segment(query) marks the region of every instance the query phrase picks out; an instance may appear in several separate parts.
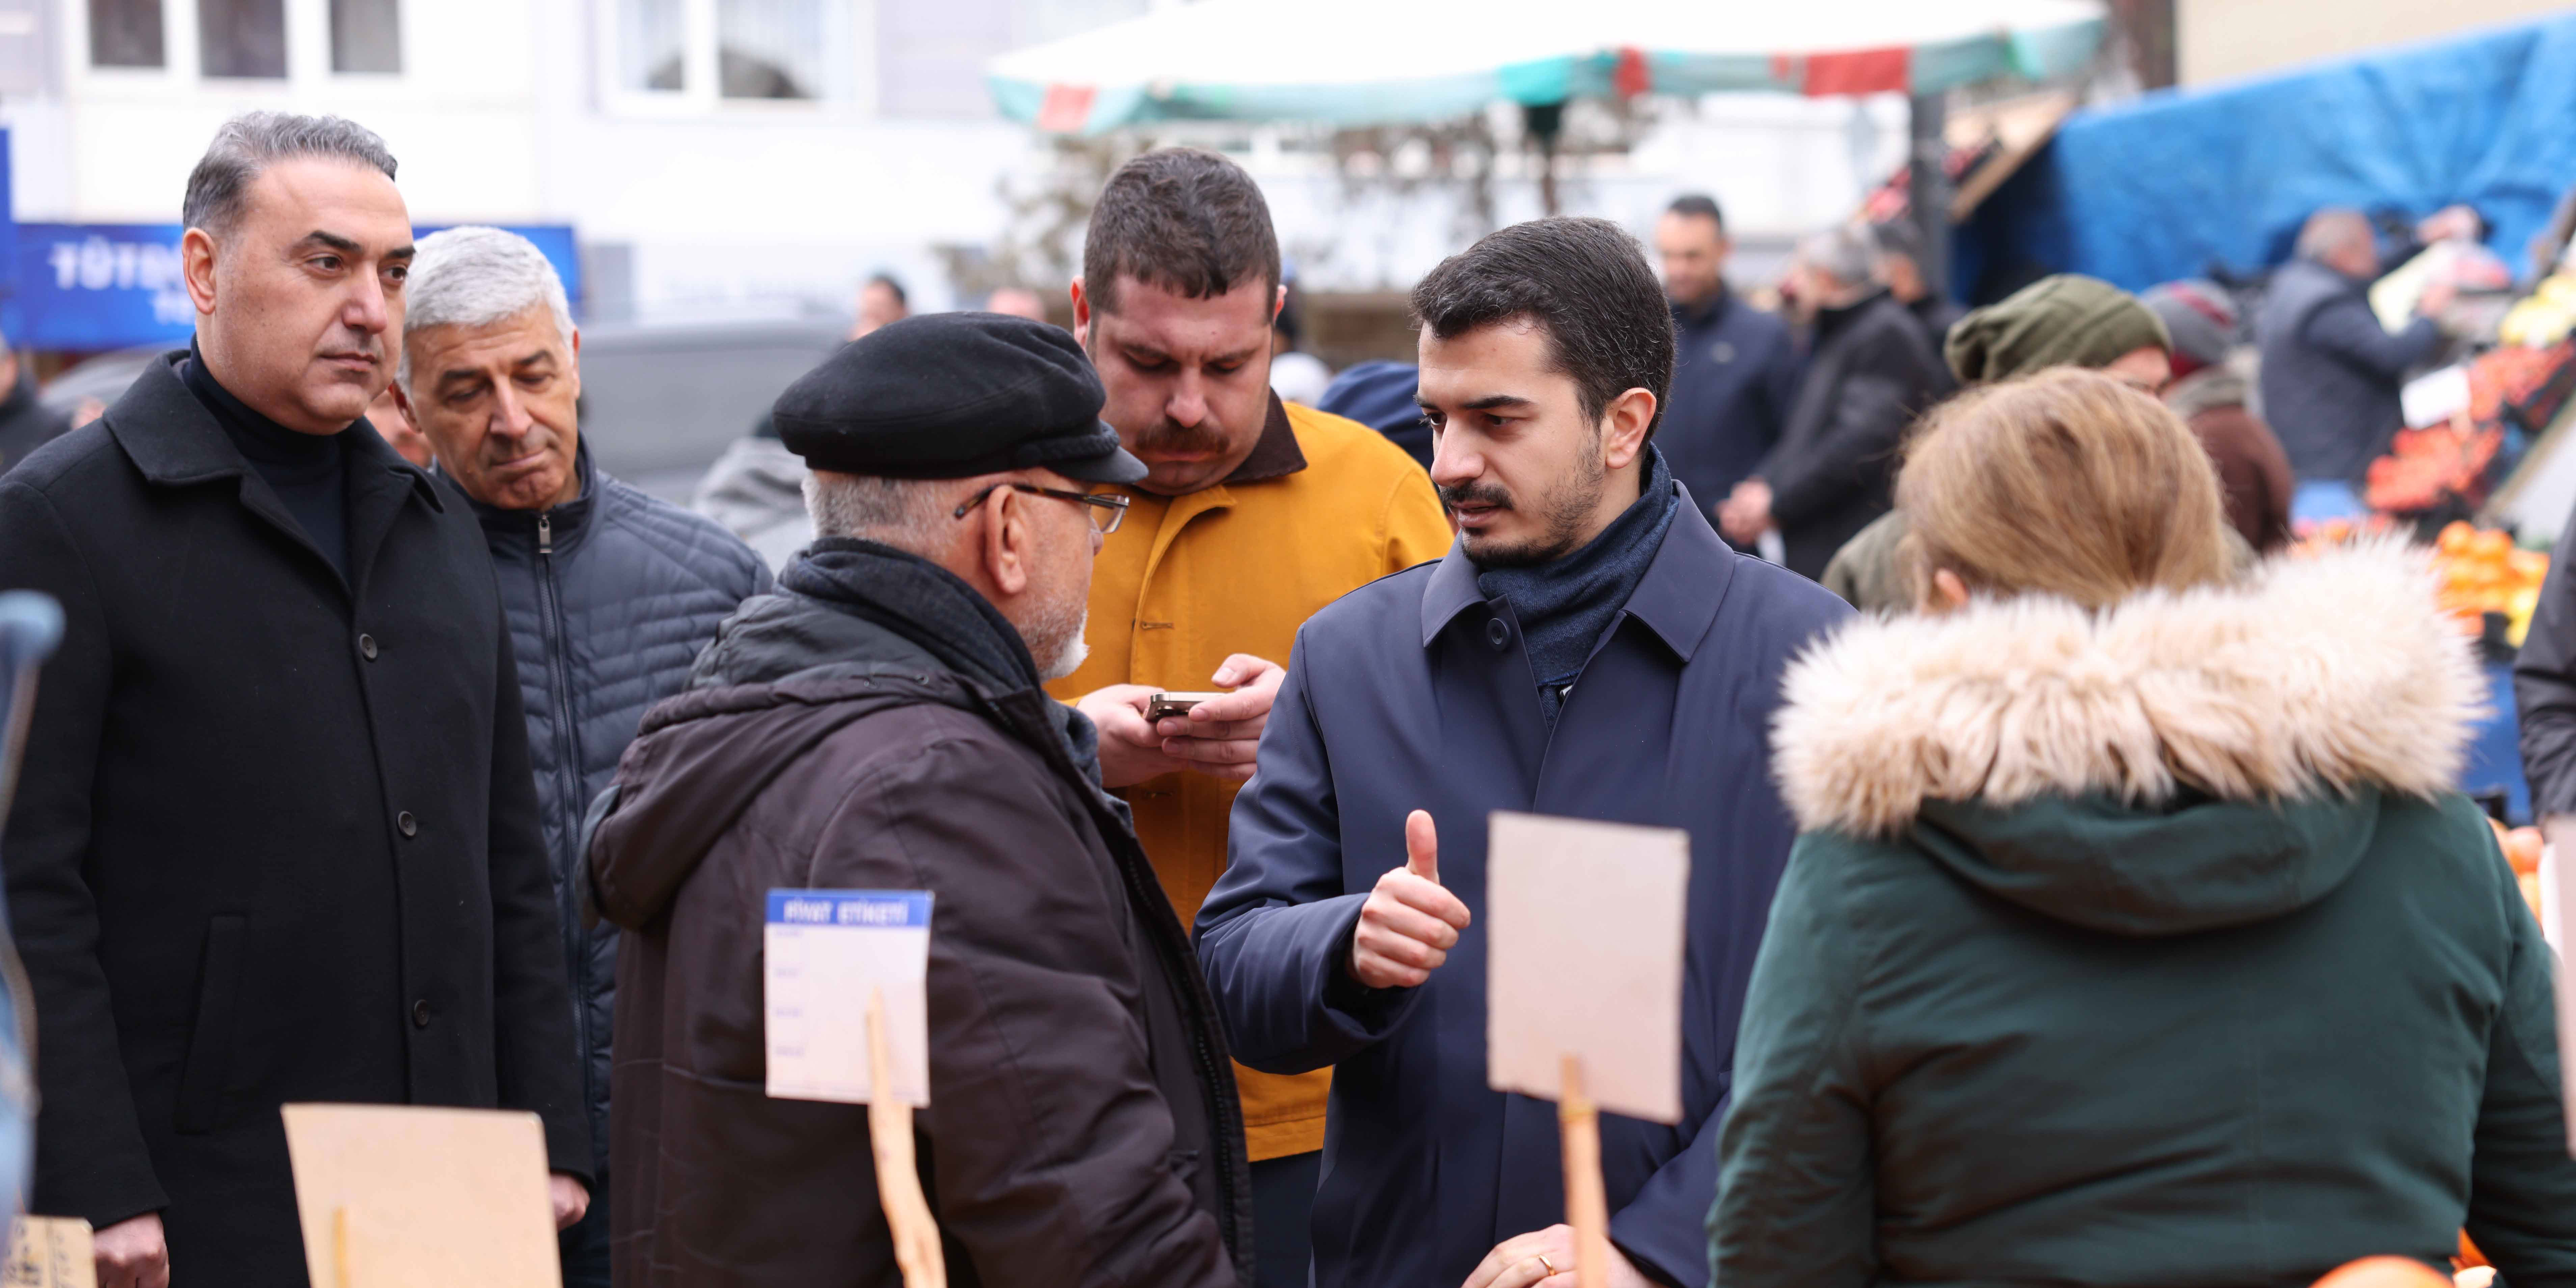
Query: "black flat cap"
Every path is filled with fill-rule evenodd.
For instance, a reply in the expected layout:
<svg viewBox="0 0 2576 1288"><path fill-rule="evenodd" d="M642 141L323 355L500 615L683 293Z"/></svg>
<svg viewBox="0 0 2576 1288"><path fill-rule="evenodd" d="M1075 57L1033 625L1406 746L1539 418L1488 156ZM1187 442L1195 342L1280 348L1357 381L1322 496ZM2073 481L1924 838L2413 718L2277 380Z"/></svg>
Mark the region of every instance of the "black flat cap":
<svg viewBox="0 0 2576 1288"><path fill-rule="evenodd" d="M960 478L1039 467L1089 482L1128 483L1146 477L1147 466L1121 449L1116 431L1098 418L1106 396L1090 363L1069 332L1045 323L990 312L923 314L892 323L844 346L786 390L774 404L773 419L782 443L815 469L890 478Z"/></svg>

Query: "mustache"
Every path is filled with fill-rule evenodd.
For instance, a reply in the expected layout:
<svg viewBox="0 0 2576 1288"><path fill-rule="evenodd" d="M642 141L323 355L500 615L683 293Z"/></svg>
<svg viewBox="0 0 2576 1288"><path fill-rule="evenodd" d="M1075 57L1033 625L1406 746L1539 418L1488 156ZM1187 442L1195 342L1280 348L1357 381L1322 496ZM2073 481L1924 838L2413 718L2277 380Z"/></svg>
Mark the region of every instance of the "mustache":
<svg viewBox="0 0 2576 1288"><path fill-rule="evenodd" d="M1442 485L1436 489L1443 504L1453 510L1465 505L1485 506L1503 510L1516 509L1510 493L1498 484L1476 481L1466 483Z"/></svg>
<svg viewBox="0 0 2576 1288"><path fill-rule="evenodd" d="M387 355L387 343L382 335L343 329L334 333L318 352L325 355L362 355L382 361Z"/></svg>
<svg viewBox="0 0 2576 1288"><path fill-rule="evenodd" d="M1137 436L1136 450L1148 452L1170 452L1216 454L1224 452L1230 444L1221 428L1211 419L1204 419L1196 425L1184 426L1166 417Z"/></svg>

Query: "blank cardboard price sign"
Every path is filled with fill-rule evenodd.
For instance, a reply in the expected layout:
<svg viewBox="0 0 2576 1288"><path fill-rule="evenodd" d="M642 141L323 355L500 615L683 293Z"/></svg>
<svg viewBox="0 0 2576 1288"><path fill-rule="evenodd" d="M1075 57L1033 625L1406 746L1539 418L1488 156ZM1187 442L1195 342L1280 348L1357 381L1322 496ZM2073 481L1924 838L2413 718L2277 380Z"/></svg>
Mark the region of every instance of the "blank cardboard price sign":
<svg viewBox="0 0 2576 1288"><path fill-rule="evenodd" d="M1669 1125L1682 1119L1680 1017L1689 855L1684 831L1499 812L1490 817L1486 924L1489 936L1489 1086L1549 1100L1557 1097L1564 1056L1581 1059L1587 1092L1602 1109Z"/></svg>
<svg viewBox="0 0 2576 1288"><path fill-rule="evenodd" d="M1669 1125L1680 1121L1680 1019L1689 858L1686 832L1500 812L1490 815L1486 922L1489 939L1489 1087L1558 1102L1569 1225L1575 1231L1577 1288L1605 1288L1611 1258L1597 1119L1599 1108Z"/></svg>
<svg viewBox="0 0 2576 1288"><path fill-rule="evenodd" d="M524 1112L380 1105L288 1104L282 1108L311 1283L316 1288L560 1288L560 1269L542 1125L536 1115Z"/></svg>

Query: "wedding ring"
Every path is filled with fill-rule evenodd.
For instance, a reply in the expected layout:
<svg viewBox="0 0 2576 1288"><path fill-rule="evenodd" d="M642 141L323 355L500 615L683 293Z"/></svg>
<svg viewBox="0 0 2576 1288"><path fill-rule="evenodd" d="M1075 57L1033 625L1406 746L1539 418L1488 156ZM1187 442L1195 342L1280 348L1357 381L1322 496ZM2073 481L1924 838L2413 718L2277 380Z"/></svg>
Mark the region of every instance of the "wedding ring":
<svg viewBox="0 0 2576 1288"><path fill-rule="evenodd" d="M1554 1277L1558 1272L1549 1259L1543 1254L1534 1254L1540 1262L1548 1277Z"/></svg>

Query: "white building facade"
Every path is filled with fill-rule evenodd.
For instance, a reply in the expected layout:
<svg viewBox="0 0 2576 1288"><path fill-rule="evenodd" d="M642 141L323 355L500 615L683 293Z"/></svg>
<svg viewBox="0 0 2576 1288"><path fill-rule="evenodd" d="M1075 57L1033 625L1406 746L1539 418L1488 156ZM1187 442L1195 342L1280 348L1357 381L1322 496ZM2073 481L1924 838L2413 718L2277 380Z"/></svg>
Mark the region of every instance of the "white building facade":
<svg viewBox="0 0 2576 1288"><path fill-rule="evenodd" d="M570 225L579 241L585 312L600 320L777 316L841 311L864 276L886 270L908 284L919 308L957 306L935 248L989 244L1009 217L1002 186L1030 182L1044 151L1028 130L994 116L980 68L999 51L1142 12L1152 0L0 0L0 121L11 130L13 209L22 224L164 224L175 221L186 174L221 119L252 107L344 114L378 131L401 161L400 181L416 222ZM1883 174L1903 153L1901 104L1714 99L1568 186L1571 202L1643 229L1675 191L1715 191L1741 231L1772 239L1849 214L1868 174ZM1310 289L1399 289L1456 245L1455 220L1439 200L1350 198L1321 158L1282 149L1258 131L1235 141L1274 197L1284 245L1309 248ZM1504 220L1535 214L1534 182L1507 171L1496 183Z"/></svg>

